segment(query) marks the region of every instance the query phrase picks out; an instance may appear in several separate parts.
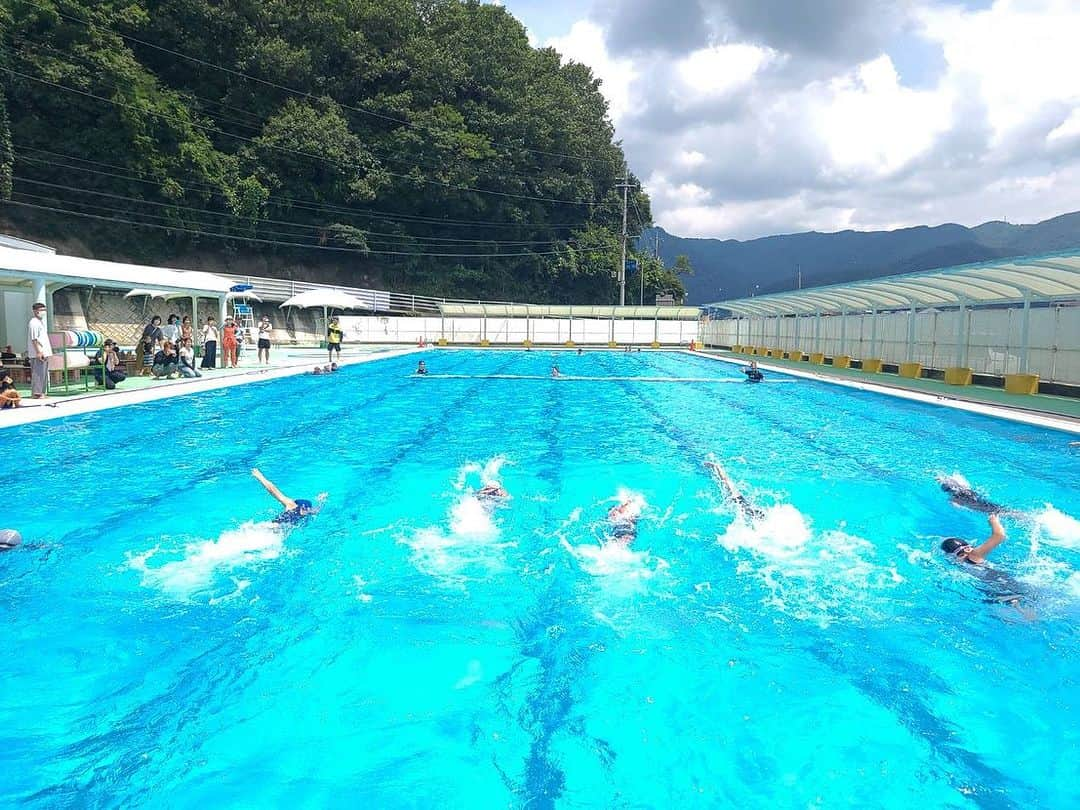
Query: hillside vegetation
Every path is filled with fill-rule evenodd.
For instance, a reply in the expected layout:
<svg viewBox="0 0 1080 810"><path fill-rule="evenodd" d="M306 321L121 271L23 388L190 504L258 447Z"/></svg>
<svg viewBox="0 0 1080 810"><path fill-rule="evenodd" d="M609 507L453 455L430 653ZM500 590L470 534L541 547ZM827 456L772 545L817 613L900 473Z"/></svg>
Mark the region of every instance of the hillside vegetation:
<svg viewBox="0 0 1080 810"><path fill-rule="evenodd" d="M624 164L598 83L588 68L529 45L524 28L502 7L448 0L0 0L0 226L32 239L73 244L90 256L169 264L196 254L222 269L259 262L281 276L306 266L344 283L368 280L418 293L533 301L606 303L616 300ZM643 259L648 295L682 287L659 263ZM649 198L631 194L631 234L650 222Z"/></svg>

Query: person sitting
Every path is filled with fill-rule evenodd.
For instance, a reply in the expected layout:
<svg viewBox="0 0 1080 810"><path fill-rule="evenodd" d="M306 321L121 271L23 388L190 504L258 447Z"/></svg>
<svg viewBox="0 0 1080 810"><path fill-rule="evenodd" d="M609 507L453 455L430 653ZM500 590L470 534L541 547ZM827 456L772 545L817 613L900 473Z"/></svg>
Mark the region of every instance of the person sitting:
<svg viewBox="0 0 1080 810"><path fill-rule="evenodd" d="M742 371L746 376L748 382L756 383L761 381L765 378L759 369L756 360L751 360L749 366L743 367Z"/></svg>
<svg viewBox="0 0 1080 810"><path fill-rule="evenodd" d="M288 497L262 474L258 468L252 468L251 473L264 487L269 494L281 503L285 510L273 522L282 525L294 525L306 518L319 512L310 500L302 499L293 499Z"/></svg>
<svg viewBox="0 0 1080 810"><path fill-rule="evenodd" d="M192 338L183 338L179 352L179 358L178 369L180 374L186 378L197 378L202 376L194 364L195 356L193 346Z"/></svg>
<svg viewBox="0 0 1080 810"><path fill-rule="evenodd" d="M9 409L21 406L21 396L15 388L11 377L9 373L5 371L0 371L0 409Z"/></svg>
<svg viewBox="0 0 1080 810"><path fill-rule="evenodd" d="M0 360L16 360L17 356L13 349L11 345L6 345L0 353Z"/></svg>
<svg viewBox="0 0 1080 810"><path fill-rule="evenodd" d="M424 360L420 360L416 369L415 374L424 375L428 373L428 371Z"/></svg>
<svg viewBox="0 0 1080 810"><path fill-rule="evenodd" d="M169 341L164 341L160 350L154 355L152 368L152 372L155 379L175 379L178 374L178 357L174 345Z"/></svg>

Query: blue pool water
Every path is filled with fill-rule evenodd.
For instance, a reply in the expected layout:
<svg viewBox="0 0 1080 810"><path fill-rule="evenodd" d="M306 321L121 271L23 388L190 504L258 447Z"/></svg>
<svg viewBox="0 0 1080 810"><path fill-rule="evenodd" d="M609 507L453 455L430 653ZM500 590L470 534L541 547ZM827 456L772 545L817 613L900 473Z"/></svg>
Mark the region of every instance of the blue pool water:
<svg viewBox="0 0 1080 810"><path fill-rule="evenodd" d="M414 378L415 355L351 366L332 378L296 377L1 431L0 525L21 528L29 546L0 556L0 806L331 807L1069 807L1080 801L1080 456L1074 436L777 375L761 385L746 385L733 366L685 354L559 354L564 380L550 380L551 352L426 352L430 377ZM1028 517L1005 521L1010 536L993 560L1023 583L1026 612L987 602L979 581L935 551L943 535L985 538L985 517L949 505L934 476L956 473ZM292 497L328 496L318 517L284 535L268 522L279 510L248 473L256 465ZM604 546L607 510L622 496L643 504L632 547ZM702 463L712 453L765 515L751 524L737 515ZM513 497L489 509L471 495L486 478L500 480Z"/></svg>

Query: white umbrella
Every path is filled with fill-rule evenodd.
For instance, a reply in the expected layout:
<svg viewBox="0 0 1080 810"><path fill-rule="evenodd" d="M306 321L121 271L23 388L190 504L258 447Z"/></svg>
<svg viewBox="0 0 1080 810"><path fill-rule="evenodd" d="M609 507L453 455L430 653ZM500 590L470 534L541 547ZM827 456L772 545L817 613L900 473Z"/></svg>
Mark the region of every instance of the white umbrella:
<svg viewBox="0 0 1080 810"><path fill-rule="evenodd" d="M314 289L293 296L281 304L279 308L294 306L304 308L320 307L326 309L357 309L368 308L367 303L356 297L339 289Z"/></svg>
<svg viewBox="0 0 1080 810"><path fill-rule="evenodd" d="M189 294L177 292L146 288L135 288L126 293L124 297L127 298L145 296L152 298L160 298L164 299L183 298L189 297Z"/></svg>
<svg viewBox="0 0 1080 810"><path fill-rule="evenodd" d="M335 289L314 289L293 296L280 305L279 308L294 306L304 308L310 308L321 307L324 312L324 325L328 320L328 309L355 309L368 308L366 302L341 290Z"/></svg>
<svg viewBox="0 0 1080 810"><path fill-rule="evenodd" d="M247 299L262 303L262 299L249 290L245 291L231 291L226 294L226 300L231 301L238 298Z"/></svg>

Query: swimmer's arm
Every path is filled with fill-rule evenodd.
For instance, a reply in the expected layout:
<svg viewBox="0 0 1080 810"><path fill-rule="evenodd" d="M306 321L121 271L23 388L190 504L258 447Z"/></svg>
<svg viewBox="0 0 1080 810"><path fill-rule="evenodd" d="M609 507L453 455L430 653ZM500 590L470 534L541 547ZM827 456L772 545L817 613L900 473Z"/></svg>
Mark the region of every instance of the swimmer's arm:
<svg viewBox="0 0 1080 810"><path fill-rule="evenodd" d="M988 554L992 551L1006 539L1006 535L996 514L989 514L988 521L992 530L991 536L983 543L968 554L968 559L977 562L981 562L985 560Z"/></svg>
<svg viewBox="0 0 1080 810"><path fill-rule="evenodd" d="M285 495L271 482L262 474L258 468L253 468L251 472L253 476L262 484L268 493L282 504L287 509L295 509L297 505L295 501L289 498Z"/></svg>

